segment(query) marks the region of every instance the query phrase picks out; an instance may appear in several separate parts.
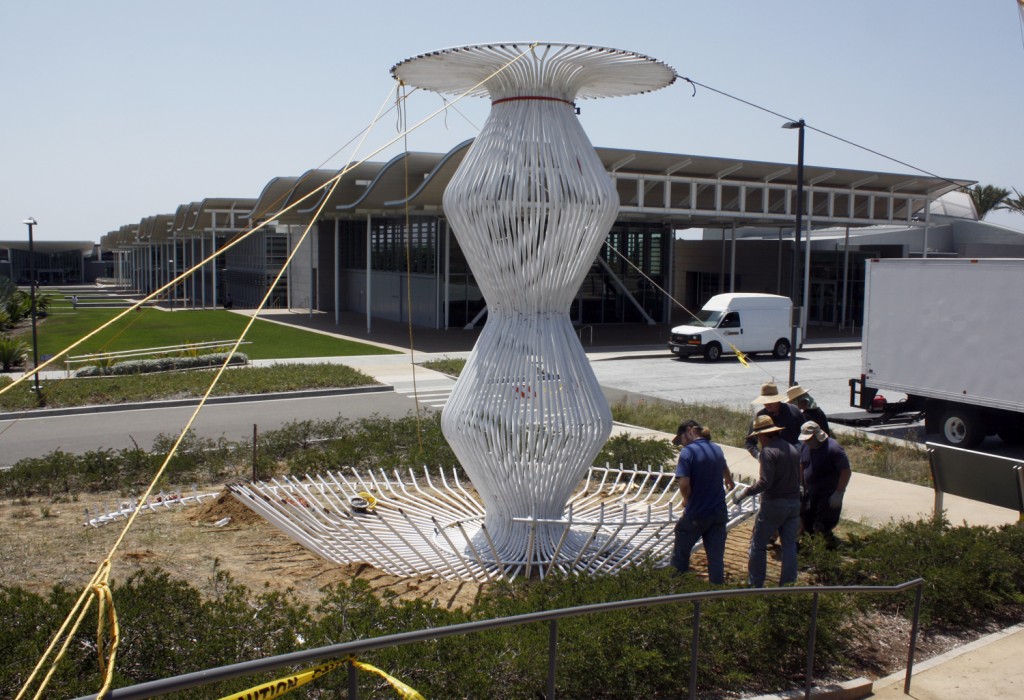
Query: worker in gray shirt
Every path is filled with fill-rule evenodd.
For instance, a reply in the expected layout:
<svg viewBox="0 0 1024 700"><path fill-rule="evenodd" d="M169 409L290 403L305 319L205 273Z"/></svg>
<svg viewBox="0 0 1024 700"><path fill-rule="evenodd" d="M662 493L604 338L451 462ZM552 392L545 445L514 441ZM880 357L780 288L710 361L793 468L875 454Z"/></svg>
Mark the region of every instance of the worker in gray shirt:
<svg viewBox="0 0 1024 700"><path fill-rule="evenodd" d="M750 436L759 442L759 477L757 481L737 494L736 501L740 502L746 497L761 494L761 501L755 522L748 555L748 584L753 587L764 587L766 575L768 541L773 533L779 532L782 546L782 565L780 585L796 582L797 572L797 540L800 524L800 455L796 448L781 438L782 428L774 424L770 416L765 415L756 417Z"/></svg>
<svg viewBox="0 0 1024 700"><path fill-rule="evenodd" d="M806 421L799 408L787 402L786 394L780 394L777 385L773 382L769 382L762 385L760 395L750 402L755 405L759 404L763 406L755 415L755 419L761 416L769 416L774 424L782 429L782 438L787 442L795 446L799 445L798 439L802 424ZM757 459L759 448L758 441L753 437L748 437L745 444L747 451ZM753 422L750 429L753 430Z"/></svg>

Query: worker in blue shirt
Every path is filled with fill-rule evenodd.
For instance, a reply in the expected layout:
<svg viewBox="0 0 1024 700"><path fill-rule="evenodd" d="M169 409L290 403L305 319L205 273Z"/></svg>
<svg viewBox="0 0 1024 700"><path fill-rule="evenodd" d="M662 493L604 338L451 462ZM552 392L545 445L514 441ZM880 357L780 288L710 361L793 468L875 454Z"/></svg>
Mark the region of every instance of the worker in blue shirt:
<svg viewBox="0 0 1024 700"><path fill-rule="evenodd" d="M675 474L677 487L683 497L684 513L675 526L675 539L671 564L681 573L688 572L691 552L698 541L702 540L708 563L708 575L711 583L720 584L724 582L724 557L728 511L725 499L726 491L736 487L721 447L710 441L710 431L692 419L680 424L672 443L681 447Z"/></svg>

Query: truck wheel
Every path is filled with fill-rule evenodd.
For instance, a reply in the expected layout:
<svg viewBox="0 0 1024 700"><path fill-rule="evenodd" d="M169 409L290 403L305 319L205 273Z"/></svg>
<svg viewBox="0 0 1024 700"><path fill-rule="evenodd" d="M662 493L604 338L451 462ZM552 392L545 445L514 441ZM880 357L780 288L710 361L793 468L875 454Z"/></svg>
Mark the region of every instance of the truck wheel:
<svg viewBox="0 0 1024 700"><path fill-rule="evenodd" d="M978 414L975 410L965 407L958 406L947 409L940 421L940 436L946 444L966 449L970 449L978 445L985 438L985 431Z"/></svg>
<svg viewBox="0 0 1024 700"><path fill-rule="evenodd" d="M790 348L791 350L789 341L785 339L779 339L775 344L773 350L773 356L778 359L783 359L789 356Z"/></svg>
<svg viewBox="0 0 1024 700"><path fill-rule="evenodd" d="M706 346L703 354L706 361L711 362L715 362L720 359L722 352L721 346L716 342L711 342Z"/></svg>

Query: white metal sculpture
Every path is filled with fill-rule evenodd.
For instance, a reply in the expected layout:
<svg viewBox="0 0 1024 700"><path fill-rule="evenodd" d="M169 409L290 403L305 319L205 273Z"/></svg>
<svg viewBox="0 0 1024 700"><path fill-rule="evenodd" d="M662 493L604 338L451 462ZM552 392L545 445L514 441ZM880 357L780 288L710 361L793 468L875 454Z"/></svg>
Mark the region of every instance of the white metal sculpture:
<svg viewBox="0 0 1024 700"><path fill-rule="evenodd" d="M442 430L484 502L486 532L476 536L480 547L486 534L505 563L550 559L557 550L572 560L588 540L559 524L569 498L611 432L611 414L569 319L569 307L616 217L619 202L614 185L579 123L574 103L577 98L615 96L658 89L674 82L674 70L648 57L618 50L574 45L513 43L455 48L415 57L393 67L392 74L406 84L441 92L490 95L493 110L444 194L444 210L486 300L489 319L442 415Z"/></svg>
<svg viewBox="0 0 1024 700"><path fill-rule="evenodd" d="M234 495L304 546L335 562L365 561L393 574L481 580L561 573L613 572L647 558L666 564L671 551L673 527L682 504L670 472L590 466L613 428L610 411L571 324L568 308L619 211L616 189L576 118L575 99L642 93L670 85L676 74L667 66L641 54L580 45L513 43L448 49L412 58L393 67L392 74L404 83L441 92L491 96L492 112L444 194L445 211L488 305L488 321L442 413L442 428L472 484L440 471L378 473L355 470L230 487ZM730 526L750 516L756 508L755 498L731 507Z"/></svg>

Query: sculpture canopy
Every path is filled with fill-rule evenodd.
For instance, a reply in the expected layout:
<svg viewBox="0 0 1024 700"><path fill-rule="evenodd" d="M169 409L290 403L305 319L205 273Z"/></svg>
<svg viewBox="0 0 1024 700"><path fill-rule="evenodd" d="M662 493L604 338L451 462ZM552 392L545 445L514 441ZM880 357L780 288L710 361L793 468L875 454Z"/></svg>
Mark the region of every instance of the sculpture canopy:
<svg viewBox="0 0 1024 700"><path fill-rule="evenodd" d="M430 52L402 61L391 68L392 76L408 85L445 94L468 94L472 96L487 96L502 91L502 86L563 86L576 98L614 97L645 93L668 86L676 80L676 73L669 65L645 55L617 49L576 44L537 42L507 42L502 43L457 47Z"/></svg>

